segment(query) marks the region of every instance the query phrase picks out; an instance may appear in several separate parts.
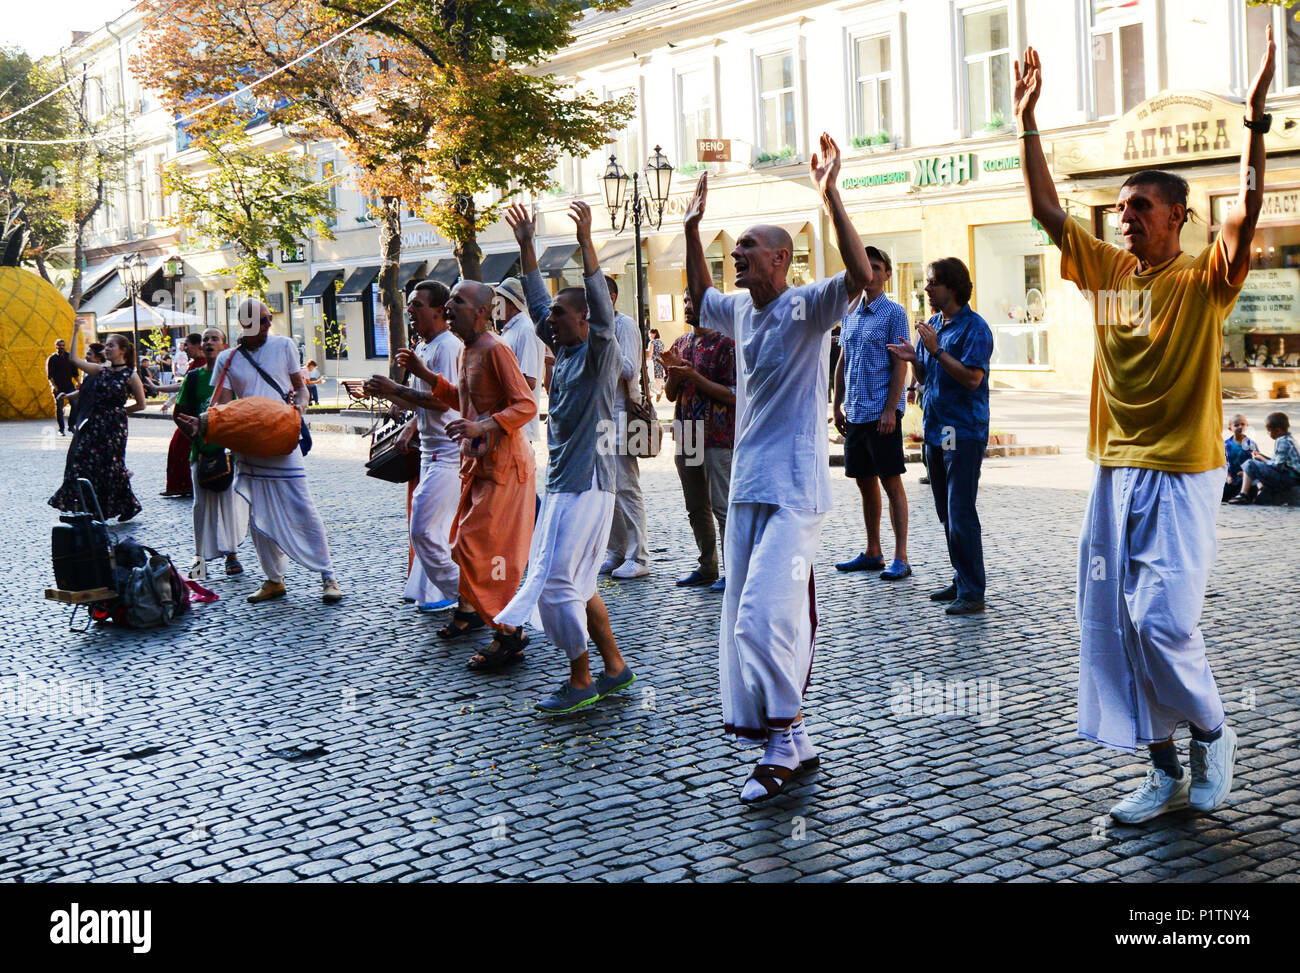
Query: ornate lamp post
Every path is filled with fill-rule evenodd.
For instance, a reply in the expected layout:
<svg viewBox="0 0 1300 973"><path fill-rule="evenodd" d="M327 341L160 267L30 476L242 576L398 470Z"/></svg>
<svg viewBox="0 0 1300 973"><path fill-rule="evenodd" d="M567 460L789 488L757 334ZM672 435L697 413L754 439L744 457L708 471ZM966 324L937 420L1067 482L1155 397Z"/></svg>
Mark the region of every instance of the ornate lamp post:
<svg viewBox="0 0 1300 973"><path fill-rule="evenodd" d="M662 225L664 209L668 198L673 168L657 144L654 152L647 160L644 172L644 196L640 183L643 173L633 172L630 178L631 196L627 193L629 177L613 154L602 178L605 200L611 219L611 227L618 234L625 229L630 215L634 226L636 279L637 325L642 334L642 348L648 342L646 305L642 282L641 228L643 221L657 229Z"/></svg>
<svg viewBox="0 0 1300 973"><path fill-rule="evenodd" d="M144 277L146 268L144 262L139 253L133 252L122 255L120 261L119 272L122 280L130 295L133 313L133 343L137 360L140 354L138 319L138 298L145 282Z"/></svg>

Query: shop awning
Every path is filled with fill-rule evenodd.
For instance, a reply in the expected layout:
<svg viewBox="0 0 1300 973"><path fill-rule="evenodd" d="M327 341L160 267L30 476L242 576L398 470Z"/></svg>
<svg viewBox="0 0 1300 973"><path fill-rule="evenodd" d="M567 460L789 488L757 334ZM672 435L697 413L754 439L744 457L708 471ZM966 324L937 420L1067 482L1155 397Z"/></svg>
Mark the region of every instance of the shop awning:
<svg viewBox="0 0 1300 973"><path fill-rule="evenodd" d="M519 268L519 252L514 250L486 255L481 263L482 279L484 283L495 284L517 273Z"/></svg>
<svg viewBox="0 0 1300 973"><path fill-rule="evenodd" d="M563 270L574 258L578 251L578 247L573 244L566 244L548 247L538 260L538 268L543 276L558 277L562 275Z"/></svg>
<svg viewBox="0 0 1300 973"><path fill-rule="evenodd" d="M427 265L427 261L415 261L400 264L397 277L397 285L399 292L405 294L413 280L423 279Z"/></svg>
<svg viewBox="0 0 1300 973"><path fill-rule="evenodd" d="M326 291L344 274L340 268L316 272L310 280L307 286L299 295L298 302L304 305L318 303Z"/></svg>
<svg viewBox="0 0 1300 973"><path fill-rule="evenodd" d="M435 280L449 287L455 284L460 276L459 263L455 257L444 257L437 262L429 272L426 279Z"/></svg>
<svg viewBox="0 0 1300 973"><path fill-rule="evenodd" d="M119 268L120 264L119 258L81 269L81 277L82 293L83 297L90 294L111 274L115 274ZM70 285L64 296L70 295L71 290Z"/></svg>
<svg viewBox="0 0 1300 973"><path fill-rule="evenodd" d="M672 241L662 254L655 261L654 270L675 270L684 271L686 267L686 239L684 234L679 234ZM723 232L719 229L701 231L701 243L706 250Z"/></svg>
<svg viewBox="0 0 1300 973"><path fill-rule="evenodd" d="M635 244L633 237L618 237L605 242L598 251L597 256L599 264L603 272L612 276L617 276L625 273L627 263L633 255Z"/></svg>
<svg viewBox="0 0 1300 973"><path fill-rule="evenodd" d="M336 301L340 303L354 303L362 301L379 272L380 266L368 265L353 269L336 296Z"/></svg>
<svg viewBox="0 0 1300 973"><path fill-rule="evenodd" d="M78 314L94 314L97 319L107 314L128 302L128 294L119 272L115 269L112 273L94 293L82 301L78 309Z"/></svg>

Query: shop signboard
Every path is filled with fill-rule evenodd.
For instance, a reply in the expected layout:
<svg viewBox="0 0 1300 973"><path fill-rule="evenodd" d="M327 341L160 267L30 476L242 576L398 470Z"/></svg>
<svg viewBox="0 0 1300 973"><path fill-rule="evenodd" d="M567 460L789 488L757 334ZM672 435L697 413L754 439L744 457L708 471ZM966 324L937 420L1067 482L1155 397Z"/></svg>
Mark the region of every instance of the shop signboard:
<svg viewBox="0 0 1300 973"><path fill-rule="evenodd" d="M696 146L697 158L700 163L731 162L731 139L696 139Z"/></svg>
<svg viewBox="0 0 1300 973"><path fill-rule="evenodd" d="M1300 333L1300 268L1284 267L1251 270L1227 323L1226 331L1233 333L1267 332L1272 333Z"/></svg>
<svg viewBox="0 0 1300 973"><path fill-rule="evenodd" d="M1054 171L1058 176L1167 166L1173 164L1210 161L1240 156L1246 130L1242 124L1243 106L1205 91L1175 91L1163 93L1144 101L1110 125L1103 133L1056 140L1052 143ZM1289 127L1279 123L1264 138L1267 153L1300 149L1300 126Z"/></svg>
<svg viewBox="0 0 1300 973"><path fill-rule="evenodd" d="M1264 191L1258 225L1300 223L1300 187L1291 187ZM1237 203L1237 191L1211 196L1211 224L1213 228L1218 228Z"/></svg>

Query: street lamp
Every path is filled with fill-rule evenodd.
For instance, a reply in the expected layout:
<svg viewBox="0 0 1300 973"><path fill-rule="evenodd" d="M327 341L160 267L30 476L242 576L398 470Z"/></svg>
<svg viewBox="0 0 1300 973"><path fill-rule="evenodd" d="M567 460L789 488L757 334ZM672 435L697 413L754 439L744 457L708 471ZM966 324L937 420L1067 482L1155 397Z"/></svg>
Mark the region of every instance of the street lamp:
<svg viewBox="0 0 1300 973"><path fill-rule="evenodd" d="M143 260L138 252L123 254L120 260L119 272L122 281L128 290L132 301L133 317L133 343L138 364L140 354L138 318L138 302L139 294L145 283L145 266Z"/></svg>
<svg viewBox="0 0 1300 973"><path fill-rule="evenodd" d="M657 144L654 153L647 160L644 173L646 195L642 195L640 180L643 173L633 172L631 176L631 198L627 194L629 177L612 153L602 180L606 205L611 217L611 227L617 234L624 231L630 214L633 223L635 240L637 324L642 336L642 346L648 343L645 297L642 284L641 228L643 221L657 229L661 228L664 211L668 197L673 168Z"/></svg>

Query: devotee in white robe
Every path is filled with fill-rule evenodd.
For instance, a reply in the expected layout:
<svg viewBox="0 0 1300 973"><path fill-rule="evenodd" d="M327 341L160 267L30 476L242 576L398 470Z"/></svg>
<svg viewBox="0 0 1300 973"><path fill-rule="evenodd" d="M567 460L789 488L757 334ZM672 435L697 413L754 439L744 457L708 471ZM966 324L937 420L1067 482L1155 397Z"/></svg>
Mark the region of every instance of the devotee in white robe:
<svg viewBox="0 0 1300 973"><path fill-rule="evenodd" d="M554 350L556 359L549 394L547 482L539 520L533 534L527 572L518 592L496 620L505 625L523 625L537 612L547 637L569 658L570 674L553 695L537 704L537 709L551 715L576 711L631 685L636 677L623 659L614 640L604 604L595 589L612 517L617 477L614 465L616 438L614 397L623 362L613 330L613 309L591 237L591 212L584 202L570 205L584 262L584 289L567 288L551 300L537 268L532 222L523 206L512 206L506 217L520 244L524 285L539 337ZM589 668L588 635L602 656L605 671L594 680Z"/></svg>
<svg viewBox="0 0 1300 973"><path fill-rule="evenodd" d="M407 386L399 386L385 376L373 376L366 384L367 393L388 399L415 410L420 462L420 478L411 496L410 537L415 556L405 591L423 611L439 610L456 604L460 571L451 554L450 535L461 493L460 449L447 432L447 424L461 418L460 413L433 401L429 384L412 371ZM459 381L460 361L465 345L449 327L444 309L451 291L441 282L425 279L414 286L406 308L413 328L421 340L413 353L431 373L439 374L453 384Z"/></svg>
<svg viewBox="0 0 1300 973"><path fill-rule="evenodd" d="M322 600L330 604L343 598L336 580L323 524L309 490L303 455L297 447L286 455L267 457L238 456L233 487L249 505L251 536L267 581L248 600L255 603L285 596L284 576L290 559L322 577ZM218 385L213 394L216 405L238 398L260 397L283 401L283 392L293 389L293 404L302 412L309 400L294 340L270 333L272 318L270 310L259 301L248 300L239 307L238 318L243 336L237 347L222 352L215 365ZM268 378L263 377L240 349L244 347Z"/></svg>
<svg viewBox="0 0 1300 973"><path fill-rule="evenodd" d="M1136 171L1121 187L1116 208L1122 247L1103 242L1067 215L1060 203L1037 131L1035 109L1042 88L1041 57L1030 47L1015 67L1015 104L1020 137L1021 166L1033 215L1061 250L1061 277L1073 281L1093 305L1095 350L1087 453L1097 464L1079 543L1077 615L1081 631L1078 719L1079 736L1125 751L1147 745L1152 763L1142 783L1109 811L1123 823L1138 823L1186 806L1209 812L1223 803L1231 789L1237 738L1226 719L1198 621L1216 550L1215 522L1225 478L1220 370L1224 326L1250 269L1252 237L1264 198L1265 137L1272 118L1263 111L1275 64L1271 26L1266 47L1245 108L1240 190L1211 244L1195 255L1181 251L1181 232L1188 219L1188 183L1176 174L1155 170ZM1172 734L1182 723L1190 726L1190 775L1180 765Z"/></svg>
<svg viewBox="0 0 1300 973"><path fill-rule="evenodd" d="M714 288L699 236L707 195L707 174L702 176L685 217L688 286L702 326L734 338L736 355L736 427L725 544L728 573L720 630L720 674L724 731L766 745L764 755L741 790L741 802L752 803L775 796L796 773L815 767L818 759L802 721L802 700L811 676L817 616L813 569L822 523L831 509L826 412L831 328L852 308L873 273L864 248L845 211L836 184L840 163L838 146L825 134L821 136L821 159L813 155L810 172L830 215L845 271L829 279L794 288L787 283L794 246L787 231L777 226L753 226L740 236L733 251L738 287L748 292L724 296Z"/></svg>

